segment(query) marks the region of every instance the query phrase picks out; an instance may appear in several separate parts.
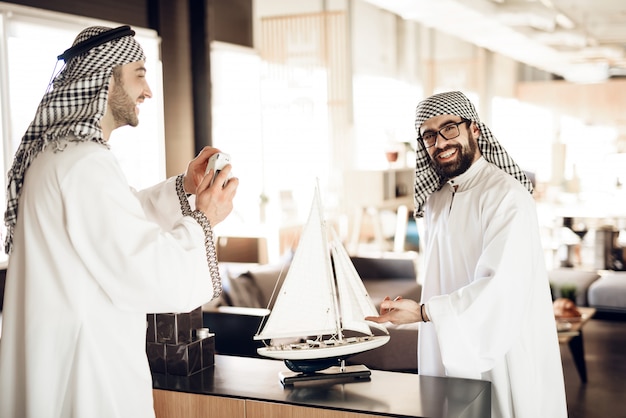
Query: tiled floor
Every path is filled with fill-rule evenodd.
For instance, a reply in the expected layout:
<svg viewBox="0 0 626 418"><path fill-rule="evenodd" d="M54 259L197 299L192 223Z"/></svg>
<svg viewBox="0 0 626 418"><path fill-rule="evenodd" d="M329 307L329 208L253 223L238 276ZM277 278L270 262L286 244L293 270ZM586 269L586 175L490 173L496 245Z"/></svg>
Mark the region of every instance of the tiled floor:
<svg viewBox="0 0 626 418"><path fill-rule="evenodd" d="M561 354L563 363L569 418L576 418L626 418L626 320L610 318L605 319L601 316L590 320L584 328L584 345L588 380L586 384L582 383L575 367L570 351L566 345L561 345Z"/></svg>

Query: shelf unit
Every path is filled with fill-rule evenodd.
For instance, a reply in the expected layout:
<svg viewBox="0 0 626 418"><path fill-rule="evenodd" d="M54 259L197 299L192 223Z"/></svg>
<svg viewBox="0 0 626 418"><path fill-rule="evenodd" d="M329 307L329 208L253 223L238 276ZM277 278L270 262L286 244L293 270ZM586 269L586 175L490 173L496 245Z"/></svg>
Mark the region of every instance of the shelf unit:
<svg viewBox="0 0 626 418"><path fill-rule="evenodd" d="M349 246L350 253L356 253L358 249L364 215L370 215L372 222L375 241L383 251L388 245L383 235L380 214L381 210L392 210L396 212L396 225L393 248L394 251L403 251L406 234L409 207L413 207L413 196L415 173L413 168L392 168L383 170L353 170L346 173L345 182L346 197L354 213L351 227L352 231Z"/></svg>

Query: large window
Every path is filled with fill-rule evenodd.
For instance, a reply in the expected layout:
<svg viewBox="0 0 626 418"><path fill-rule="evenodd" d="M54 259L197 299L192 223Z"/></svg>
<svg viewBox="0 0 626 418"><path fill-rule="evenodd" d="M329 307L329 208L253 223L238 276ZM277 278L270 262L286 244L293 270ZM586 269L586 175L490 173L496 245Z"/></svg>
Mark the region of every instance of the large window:
<svg viewBox="0 0 626 418"><path fill-rule="evenodd" d="M316 181L320 184L326 210L334 203L329 195L331 171L331 146L328 71L321 66L288 65L266 61L253 49L215 42L212 44L211 63L212 81L213 145L231 155L234 173L240 180L232 214L216 228L217 235L260 235L268 239L269 261L276 261L283 250L276 231L299 229L308 214ZM291 238L282 246L291 247L295 241Z"/></svg>
<svg viewBox="0 0 626 418"><path fill-rule="evenodd" d="M398 148L404 144L415 148L417 135L414 125L416 105L423 96L422 89L416 85L386 77L363 75L355 75L353 82L354 105L354 125L356 141L359 145L355 149L354 166L359 169L384 169L390 167L385 155L387 151L401 151L401 156L406 149ZM413 154L408 153L404 161L399 161L397 165L413 167L415 163Z"/></svg>
<svg viewBox="0 0 626 418"><path fill-rule="evenodd" d="M289 66L263 61L254 50L221 43L212 43L212 80L213 142L216 147L231 154L235 174L240 180L233 214L219 229L236 229L238 225L246 229L267 226L272 228L301 223L307 216L317 179L323 191L327 189L331 170L327 71L323 68Z"/></svg>
<svg viewBox="0 0 626 418"><path fill-rule="evenodd" d="M523 170L534 173L538 182L547 183L552 179L552 155L555 130L553 114L551 110L522 102L512 98L496 97L492 101L492 122L490 128L498 140Z"/></svg>
<svg viewBox="0 0 626 418"><path fill-rule="evenodd" d="M87 26L98 26L116 27L122 24L16 6L0 2L0 131L2 143L2 172L0 205L3 214L5 205L6 173L12 163L13 156L36 111L37 107L53 76L61 69L62 61L57 62L57 56L70 47L78 33ZM154 96L141 105L140 124L137 128L126 127L115 130L110 139L111 148L118 158L131 186L140 189L165 179L164 131L163 126L162 83L159 39L154 31L134 27L137 39L142 46L146 55L147 78Z"/></svg>
<svg viewBox="0 0 626 418"><path fill-rule="evenodd" d="M614 127L586 123L578 118L559 114L551 109L522 102L515 99L496 97L493 101L493 131L503 145L523 169L534 173L536 181L554 189L558 196L544 196L548 198L558 198L559 203L582 205L607 206L619 191L626 175L621 154L616 154L616 145L618 132ZM605 213L601 210L595 213Z"/></svg>
<svg viewBox="0 0 626 418"><path fill-rule="evenodd" d="M233 45L213 42L211 57L213 145L223 151L230 154L235 176L241 180L234 204L234 212L226 222L232 221L249 223L253 225L260 223L263 218L261 202L264 196L270 192L265 189L265 176L266 168L263 160L264 144L261 120L260 89L260 59L253 49Z"/></svg>

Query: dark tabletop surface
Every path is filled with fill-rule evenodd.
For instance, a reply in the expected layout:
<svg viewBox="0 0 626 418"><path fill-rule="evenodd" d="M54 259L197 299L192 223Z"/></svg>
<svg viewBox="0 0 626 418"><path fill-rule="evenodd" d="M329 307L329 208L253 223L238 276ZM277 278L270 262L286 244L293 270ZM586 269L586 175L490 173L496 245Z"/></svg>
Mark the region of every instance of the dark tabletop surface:
<svg viewBox="0 0 626 418"><path fill-rule="evenodd" d="M345 411L404 417L488 417L490 413L490 382L476 380L435 377L406 373L398 373L372 370L370 377L358 379L339 379L299 382L292 385L283 386L280 381L279 373L289 371L282 361L233 356L215 355L215 366L187 377L153 373L153 388L184 392L283 403L302 406L328 408Z"/></svg>

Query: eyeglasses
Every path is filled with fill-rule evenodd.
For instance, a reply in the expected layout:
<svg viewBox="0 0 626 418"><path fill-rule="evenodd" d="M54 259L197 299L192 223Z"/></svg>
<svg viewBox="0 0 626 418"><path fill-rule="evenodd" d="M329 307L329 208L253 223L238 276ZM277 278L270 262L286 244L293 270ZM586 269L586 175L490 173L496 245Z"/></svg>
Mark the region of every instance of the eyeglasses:
<svg viewBox="0 0 626 418"><path fill-rule="evenodd" d="M446 125L437 131L427 131L423 133L420 137L426 148L430 148L436 144L439 135L440 135L447 140L453 139L459 136L460 132L459 125L463 123L467 123L472 121L467 120L463 120L456 123L451 123Z"/></svg>

